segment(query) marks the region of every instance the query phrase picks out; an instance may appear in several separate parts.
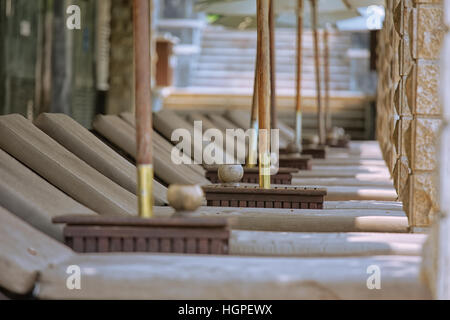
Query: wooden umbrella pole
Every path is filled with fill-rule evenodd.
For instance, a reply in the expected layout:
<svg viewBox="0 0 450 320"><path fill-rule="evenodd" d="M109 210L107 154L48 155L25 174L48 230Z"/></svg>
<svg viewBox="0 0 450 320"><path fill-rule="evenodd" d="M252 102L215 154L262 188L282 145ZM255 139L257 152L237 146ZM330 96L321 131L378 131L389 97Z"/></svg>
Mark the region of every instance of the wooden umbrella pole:
<svg viewBox="0 0 450 320"><path fill-rule="evenodd" d="M258 94L259 146L259 165L260 187L264 189L270 189L270 161L270 130L271 126L270 113L270 45L269 18L269 12L270 0L257 0L257 12L258 34L258 66L259 64L257 87Z"/></svg>
<svg viewBox="0 0 450 320"><path fill-rule="evenodd" d="M302 150L302 116L301 93L302 71L302 47L303 25L303 0L298 0L297 7L297 40L296 73L296 103L295 120L296 118L295 144L300 151Z"/></svg>
<svg viewBox="0 0 450 320"><path fill-rule="evenodd" d="M150 36L150 13L149 0L134 0L133 13L134 39L135 71L135 94L136 114L137 162L138 184L138 204L140 217L145 218L149 218L153 217L153 179L152 148L152 117L151 94L151 72L150 67L151 63Z"/></svg>
<svg viewBox="0 0 450 320"><path fill-rule="evenodd" d="M325 123L326 131L328 134L331 130L332 123L331 119L330 104L330 75L329 52L329 34L328 29L329 28L325 27L323 36L324 46L324 77L325 95L324 99L325 103Z"/></svg>
<svg viewBox="0 0 450 320"><path fill-rule="evenodd" d="M258 85L257 83L258 79L258 72L259 68L258 61L258 52L256 52L254 79L253 96L252 101L251 114L250 129L252 130L251 135L249 139L249 148L247 156L246 166L249 168L253 168L256 167L257 163L258 152L257 148L258 138L258 89L257 91Z"/></svg>
<svg viewBox="0 0 450 320"><path fill-rule="evenodd" d="M311 12L312 18L311 16L312 23L314 43L314 50L315 66L316 80L317 102L318 107L317 122L319 137L319 141L321 145L325 145L325 130L323 120L323 114L321 96L321 82L320 71L319 48L319 43L317 25L317 17L318 19L317 10L317 0L311 0Z"/></svg>
<svg viewBox="0 0 450 320"><path fill-rule="evenodd" d="M275 23L276 25L275 16L275 8L274 8L276 0L270 0L269 11L269 21L270 43L270 81L271 93L270 97L271 123L271 129L278 129L277 122L277 117L276 94L276 58L275 35Z"/></svg>

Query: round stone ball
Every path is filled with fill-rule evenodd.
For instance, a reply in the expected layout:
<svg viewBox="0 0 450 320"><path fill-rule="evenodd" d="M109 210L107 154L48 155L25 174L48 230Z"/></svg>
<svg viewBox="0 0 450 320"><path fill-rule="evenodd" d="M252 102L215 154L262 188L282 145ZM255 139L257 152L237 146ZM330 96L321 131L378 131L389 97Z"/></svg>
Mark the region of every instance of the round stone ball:
<svg viewBox="0 0 450 320"><path fill-rule="evenodd" d="M203 190L200 186L196 185L171 185L168 190L167 196L169 204L172 207L177 211L184 212L191 212L197 209L203 204L205 197Z"/></svg>
<svg viewBox="0 0 450 320"><path fill-rule="evenodd" d="M307 144L314 145L316 145L320 143L320 140L318 135L314 135L307 138Z"/></svg>
<svg viewBox="0 0 450 320"><path fill-rule="evenodd" d="M223 183L237 183L241 181L244 175L244 170L242 165L221 165L218 170L218 174L219 180Z"/></svg>
<svg viewBox="0 0 450 320"><path fill-rule="evenodd" d="M302 146L297 144L298 143L292 142L287 145L286 150L291 154L296 154L301 153L302 150Z"/></svg>

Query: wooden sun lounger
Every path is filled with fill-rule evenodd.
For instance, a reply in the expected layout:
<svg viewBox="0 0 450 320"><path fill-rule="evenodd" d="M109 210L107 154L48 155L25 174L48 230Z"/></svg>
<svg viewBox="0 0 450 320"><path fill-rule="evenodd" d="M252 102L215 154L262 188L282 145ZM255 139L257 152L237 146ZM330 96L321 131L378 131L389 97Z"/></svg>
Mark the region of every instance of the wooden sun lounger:
<svg viewBox="0 0 450 320"><path fill-rule="evenodd" d="M365 141L361 142L355 141L351 141L348 148L331 148L327 150L327 158L329 159L338 156L343 153L350 156L363 159L382 159L382 155L377 141ZM250 115L249 111L239 110L227 110L224 115L228 119L239 127L248 129L250 124ZM281 120L278 120L278 126L280 130L280 148L285 148L288 143L292 141L295 136L295 131Z"/></svg>
<svg viewBox="0 0 450 320"><path fill-rule="evenodd" d="M0 148L8 153L34 171L42 177L77 201L96 212L108 215L137 215L137 197L100 173L59 144L21 115L0 116Z"/></svg>
<svg viewBox="0 0 450 320"><path fill-rule="evenodd" d="M342 167L349 166L374 167L385 167L386 165L385 161L380 159L381 160L369 160L354 158L329 158L327 159L313 159L312 162L313 167L328 166Z"/></svg>
<svg viewBox="0 0 450 320"><path fill-rule="evenodd" d="M232 232L230 242L230 252L232 255L253 256L286 256L309 257L331 257L354 256L397 255L421 256L422 252L422 248L427 238L425 234L365 233L297 233L289 232L289 233L236 230Z"/></svg>
<svg viewBox="0 0 450 320"><path fill-rule="evenodd" d="M219 129L216 124L214 124L211 120L201 113L199 112L193 112L195 111L187 113L186 115L186 119L189 123L193 123L196 121L202 121L203 129L204 133L206 130L213 129Z"/></svg>
<svg viewBox="0 0 450 320"><path fill-rule="evenodd" d="M331 208L323 210L306 209L281 209L259 208L236 208L202 207L197 210L194 216L205 217L233 217L236 221L233 225L234 229L244 230L265 231L296 232L371 232L394 233L405 233L409 232L408 220L404 212L396 208L390 209L388 204L382 209L370 207L366 208L364 204L356 204L354 209L347 206L336 204L336 208ZM158 207L154 209L156 216L165 217L171 216L175 211L171 208Z"/></svg>
<svg viewBox="0 0 450 320"><path fill-rule="evenodd" d="M66 196L56 189L53 190L51 185L1 150L0 156L1 162L4 167L2 174L4 185L2 195L6 196L0 200L12 202L16 214L49 235L55 235L58 240L62 239L60 228L52 224L51 220L54 216L71 213L68 209L75 208L72 210L94 214L93 212L78 204L70 198ZM291 237L286 239L287 234L279 235L277 243L281 246L279 250L273 250L273 239L278 237L271 232L271 239L266 240L266 234L260 232L254 233L245 233L245 242L238 239L243 239L240 231L233 231L233 240L230 250L231 254L240 254L250 250L252 255L267 255L269 254L281 256L286 255L292 256L313 255L324 255L324 251L319 240L314 242L296 241L303 239L298 235L292 234ZM403 248L403 242L399 241L397 247L391 248L385 241L384 251L380 252L381 248L376 246L374 248L375 251L366 250L367 255L375 252L386 254L412 254L411 246ZM343 246L343 250L334 252L334 255L350 255L354 254L359 255L363 252L358 246L354 249ZM35 196L30 199L26 196L28 192L35 189L37 185L42 186L46 197L39 201L39 197ZM15 197L8 197L12 188L9 184L15 176L20 177L21 185L14 190ZM33 211L19 210L27 207L38 208L44 207L47 211ZM370 236L376 238L376 242L382 241L383 236L377 235ZM298 249L293 250L285 249L294 247L298 244ZM416 246L416 252L420 251L420 246ZM55 208L58 208L61 212L55 211ZM56 201L46 199L50 197ZM41 195L37 192L34 192L35 195ZM256 246L250 245L252 241ZM321 238L317 234L316 239ZM366 246L366 249L371 248Z"/></svg>
<svg viewBox="0 0 450 320"><path fill-rule="evenodd" d="M204 257L125 254L89 255L79 255L28 225L0 207L0 287L14 293L24 295L33 292L40 299L228 299L264 299L338 298L342 299L361 298L407 299L428 298L428 291L419 283L420 258L411 256L391 256L332 258L287 258ZM363 285L367 277L366 266L377 264L383 271L383 290L368 290ZM81 267L82 283L82 290L70 290L66 287L68 267L75 265ZM417 238L416 243L422 240Z"/></svg>
<svg viewBox="0 0 450 320"><path fill-rule="evenodd" d="M250 128L251 117L250 112L245 111L241 110L228 110L224 115L224 117L234 124L239 128L244 128L242 129L246 130ZM279 147L282 148L286 148L288 144L292 141L285 135L284 136L280 130L279 141Z"/></svg>
<svg viewBox="0 0 450 320"><path fill-rule="evenodd" d="M0 204L10 204L15 214L48 235L52 236L58 240L62 241L62 235L60 227L52 223L52 218L64 214L73 214L77 212L84 212L88 214L96 214L77 203L31 171L22 165L16 160L2 151L0 151L1 168L0 173L3 179L0 186L2 191ZM283 234L256 232L244 232L235 230L232 234L232 241L230 245L230 255L241 254L247 252L252 255L301 256L323 256L328 255L326 249L329 245L328 240L343 237L336 234L324 235L317 235L311 234L301 235L293 233ZM421 241L414 238L404 239L406 237L391 235L381 235L365 235L365 240L369 239L367 244L343 245L340 250L335 250L329 255L395 254L400 255L404 254L409 255L419 252L421 247ZM268 210L260 209L259 212L263 212L261 219L267 219ZM393 216L401 217L401 211L392 212L386 211ZM14 186L15 177L20 178L20 186ZM397 241L391 246L387 240L394 237ZM165 215L169 211L156 207L156 211L163 210ZM204 210L212 212L211 207ZM279 249L274 249L274 242ZM375 214L368 209L367 213ZM305 241L308 239L316 239L312 241ZM299 214L294 212L290 215ZM238 212L243 211L237 208ZM386 209L390 207L386 205Z"/></svg>
<svg viewBox="0 0 450 320"><path fill-rule="evenodd" d="M337 177L329 178L302 178L296 177L292 179L292 184L296 185L307 186L323 185L330 186L345 186L368 187L374 187L393 188L393 184L392 180L375 178L371 180L369 179L347 178L348 177L336 178Z"/></svg>
<svg viewBox="0 0 450 320"><path fill-rule="evenodd" d="M95 214L93 211L77 202L52 185L18 161L2 150L0 150L0 206L10 211L33 226L37 229L58 240L63 241L62 226L51 224L52 218L58 216L66 214Z"/></svg>
<svg viewBox="0 0 450 320"><path fill-rule="evenodd" d="M349 169L360 168L368 168L368 171L381 172L387 171L384 160L376 160L346 159L336 158L338 159L315 160L313 168L316 172L320 172L322 167L327 169L334 168L330 171L331 175L323 175L325 178L317 177L312 177L303 184L303 179L296 177L302 173L294 173L293 185L310 186L318 187L327 189L328 193L325 201L360 200L369 200L392 201L397 200L398 196L393 186L393 183L389 176L383 176L387 179L380 181L349 179L340 184L338 179L331 174L334 172L342 174L341 169L345 171ZM217 115L210 116L217 125L219 121L223 126L231 126L228 120L224 119ZM172 115L173 111L167 111Z"/></svg>
<svg viewBox="0 0 450 320"><path fill-rule="evenodd" d="M216 128L220 129L226 136L226 137L230 137L230 139L235 139L233 136L231 136L227 135L227 130L232 129L241 129L243 128L238 128L237 126L221 116L216 114L211 114L210 113L209 118ZM246 153L247 151L247 142L245 138L237 139L236 140L236 148L241 148L238 150L245 150ZM224 140L224 147L226 142Z"/></svg>
<svg viewBox="0 0 450 320"><path fill-rule="evenodd" d="M130 192L135 194L137 190L137 180L136 167L104 143L98 138L70 117L64 114L50 114L46 113L41 115L34 121L35 125L71 152L104 175ZM163 205L167 204L167 189L155 180L153 193L154 197L155 205Z"/></svg>
<svg viewBox="0 0 450 320"><path fill-rule="evenodd" d="M383 201L369 200L361 201L355 200L353 201L330 201L324 202L324 209L373 209L401 211L403 212L403 206L402 202L398 201Z"/></svg>
<svg viewBox="0 0 450 320"><path fill-rule="evenodd" d="M37 296L42 299L230 299L234 300L249 299L422 299L430 298L429 290L419 281L421 257L389 256L334 258L284 258L222 257L156 256L131 254L125 258L121 255L100 256L96 255L74 256L52 267L48 267L40 273ZM67 290L64 284L67 279L66 269L70 265L79 265L83 276L83 290ZM366 285L368 277L367 268L372 265L377 265L382 271L382 286L380 290L368 290Z"/></svg>
<svg viewBox="0 0 450 320"><path fill-rule="evenodd" d="M316 178L308 180L303 183L303 180L294 178L292 182L293 185L310 186L318 187L327 189L328 193L326 197L326 201L359 200L368 200L391 201L397 200L398 196L393 186L392 180L388 179L382 181L359 181L355 179L344 181L340 185L339 180L331 178ZM353 163L360 164L362 168L365 164L369 165L376 163L377 165L374 170L377 171L387 170L380 164L384 165L384 161L370 160L357 160ZM340 164L335 169L336 173L341 169L345 170L347 167L342 159L332 159L332 163ZM322 166L323 161L318 161L317 171ZM297 174L292 175L297 176Z"/></svg>
<svg viewBox="0 0 450 320"><path fill-rule="evenodd" d="M168 185L177 183L182 184L198 184L202 185L211 183L206 178L198 173L188 165L177 165L172 162L170 152L158 144L154 142L154 159L155 175L162 181ZM96 131L112 143L134 158L136 155L136 149L135 130L133 127L117 116L97 116L94 121L93 125ZM156 131L153 136L157 136Z"/></svg>
<svg viewBox="0 0 450 320"><path fill-rule="evenodd" d="M164 149L166 153L171 153L174 147L174 145L168 141L158 133L154 131L153 142L156 146ZM121 113L120 116L125 122L135 129L136 127L135 116L130 113ZM201 176L204 177L206 172L204 168L200 165L194 163L187 166ZM192 159L184 153L182 158L186 161L190 161Z"/></svg>
<svg viewBox="0 0 450 320"><path fill-rule="evenodd" d="M153 125L155 130L159 132L167 141L171 141L173 131L177 129L183 129L187 130L191 133L191 137L194 137L194 126L185 120L173 111L168 109L163 109L155 114L154 112ZM203 162L207 164L214 164L214 159L209 158L208 155L203 153L196 144L192 143L192 150L185 150L185 152L189 157L193 158L193 154L196 152L203 154L204 157ZM220 153L216 156L220 159L225 159L226 151L222 150L223 146L221 145L217 145L216 151ZM234 155L228 154L229 159L235 159ZM190 153L187 151L191 151Z"/></svg>
<svg viewBox="0 0 450 320"><path fill-rule="evenodd" d="M323 220L322 212L297 210L292 211L264 209L253 211L246 209L241 209L207 208L212 215L230 212L234 214L245 215L249 212L254 212L253 217L250 219L251 223L247 223L244 218L238 227L243 229L248 228L274 231L280 223L285 228L291 228L291 231L333 231L337 232L356 231L406 232L408 224L402 211L400 216L390 216L390 210L401 210L401 206L397 203L389 203L385 204L378 202L351 202L345 203L329 202L325 202L325 209L336 208L342 209L334 212L327 210L322 210L331 215L330 222L343 221L343 223L337 223L333 229L329 229L331 224L323 224ZM6 190L2 193L6 195L4 199L10 199L12 204L17 206L17 203L13 200L22 196L19 191L25 192L29 190L29 194L33 196L32 189L25 189L24 185L33 186L33 180L27 180L23 177L23 184L17 186L17 198L10 197L11 191ZM365 212L370 212L364 209L379 208L380 217L376 216L375 219L359 218ZM19 176L17 172L24 172L16 160L11 162L19 168L12 171L11 166L5 167L9 162L4 160L2 164L6 171L15 173L13 174ZM287 218L294 219L300 219L303 228L296 229L300 224L288 226L292 223L289 219L283 221L283 212L289 213ZM257 223L253 220L261 218L269 213L268 223L263 222ZM59 210L64 209L65 204L53 211L46 209L57 216ZM61 214L70 213L78 213L73 211L67 211L72 207L68 206ZM75 211L84 212L77 206L73 206ZM66 183L70 185L72 177L68 177ZM3 152L3 158L8 159L7 155ZM8 186L7 179L4 179L5 186ZM107 210L98 211L107 213ZM306 214L306 219L301 218ZM27 204L23 206L27 209ZM35 204L35 208L40 207ZM17 207L22 210L23 207ZM306 224L305 221L311 222Z"/></svg>
<svg viewBox="0 0 450 320"><path fill-rule="evenodd" d="M131 136L129 136L129 140L132 141L130 140L134 141L133 137L134 137L133 133L130 131L131 132ZM29 126L30 124L26 119L22 118L20 118L22 122L25 121ZM98 212L102 212L98 210L96 210L93 208L91 208ZM181 174L185 175L186 173L185 171ZM188 183L192 183L190 179L188 182ZM341 188L336 188L340 190L342 192ZM134 200L133 202L133 206L135 206ZM35 129L39 132L40 132L37 128ZM69 182L68 184L66 180L66 182L69 186L70 184ZM49 138L45 135L45 136L47 139ZM54 151L52 147L52 153ZM359 190L354 191L356 192ZM117 130L117 125L116 128ZM17 117L19 117L18 115ZM368 198L367 196L366 198Z"/></svg>
<svg viewBox="0 0 450 320"><path fill-rule="evenodd" d="M71 256L74 253L67 247L34 228L29 225L0 206L0 287L16 294L23 295L29 294L35 286L40 271L46 268L50 265L56 264Z"/></svg>

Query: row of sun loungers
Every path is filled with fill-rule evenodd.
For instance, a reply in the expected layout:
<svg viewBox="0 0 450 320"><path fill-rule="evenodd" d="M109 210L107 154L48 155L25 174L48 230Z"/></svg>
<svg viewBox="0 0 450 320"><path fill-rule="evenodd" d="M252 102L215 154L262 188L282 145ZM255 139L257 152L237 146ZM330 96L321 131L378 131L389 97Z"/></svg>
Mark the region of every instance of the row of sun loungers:
<svg viewBox="0 0 450 320"><path fill-rule="evenodd" d="M65 115L43 114L33 123L19 115L0 116L0 292L7 296L28 295L41 299L332 299L406 299L429 298L429 293L420 280L421 248L426 239L425 235L408 233L408 223L403 211L385 180L363 183L384 170L373 146L355 144L347 153L349 159L361 158L348 164L343 161L346 151L337 150L329 162L316 163L312 171L323 172L322 168L330 166L327 177L304 176L300 172L293 183L313 185L317 178L330 192L324 210L309 210L201 207L194 215L236 217L236 223L232 231L229 257L188 256L139 254L76 254L62 243L62 226L52 224L52 217L68 214L109 215L133 216L137 214L135 166L98 137L133 158L135 153L133 118L129 114L96 117L93 134ZM166 186L174 183L189 184L209 184L200 165L174 165L170 160L171 145L168 136L174 126L186 126L190 122L168 109L155 117L155 163L156 181L154 192L157 216L170 216L175 211L166 205ZM83 290L66 289L67 266L80 265L83 276ZM378 265L384 273L382 290L368 290L366 283L368 277L367 268L372 265ZM345 169L349 180L340 185L337 178ZM222 124L230 125L232 120L228 116ZM209 120L214 125L220 118L214 117Z"/></svg>

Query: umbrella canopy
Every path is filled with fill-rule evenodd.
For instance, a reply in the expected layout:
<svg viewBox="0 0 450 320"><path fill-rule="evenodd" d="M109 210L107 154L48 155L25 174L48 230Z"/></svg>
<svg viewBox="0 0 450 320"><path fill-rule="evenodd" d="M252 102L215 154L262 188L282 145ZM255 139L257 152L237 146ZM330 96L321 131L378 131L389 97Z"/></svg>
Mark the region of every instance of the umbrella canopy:
<svg viewBox="0 0 450 320"><path fill-rule="evenodd" d="M197 0L196 5L197 10L212 14L241 16L256 16L256 0ZM358 8L371 6L374 5L385 6L385 0L319 0L317 8L319 15L327 13L346 11L354 11ZM275 12L278 14L295 11L297 5L296 0L275 0ZM309 3L305 1L304 9L305 15L310 15L311 7Z"/></svg>
<svg viewBox="0 0 450 320"><path fill-rule="evenodd" d="M256 16L256 0L197 0L197 9L206 13L226 15L247 15ZM353 7L346 4L347 0L323 0L318 2L318 12L321 14L325 12L342 11L354 9L361 7L360 5ZM279 14L286 12L291 12L296 10L296 0L275 0L275 13ZM311 5L305 3L304 11L307 16L311 10Z"/></svg>
<svg viewBox="0 0 450 320"><path fill-rule="evenodd" d="M256 28L256 0L197 0L196 9L211 14L219 15L212 23L230 28L245 29L252 29ZM385 0L318 0L318 27L324 27L327 23L331 23L360 16L358 8L376 5L384 5ZM273 3L276 15L276 27L295 27L297 22L295 14L297 2L296 0L278 0ZM304 27L311 27L311 6L309 1L305 1L304 8Z"/></svg>
<svg viewBox="0 0 450 320"><path fill-rule="evenodd" d="M219 16L210 24L224 26L228 28L243 30L250 29L256 29L257 25L256 16L236 15L225 16ZM318 18L318 27L325 27L327 23L333 24L339 21L354 18L360 17L356 10L347 10L343 11L326 13L322 13ZM276 18L276 28L291 28L296 26L297 19L294 13L281 13ZM310 15L305 15L303 21L306 28L311 28L311 22Z"/></svg>

